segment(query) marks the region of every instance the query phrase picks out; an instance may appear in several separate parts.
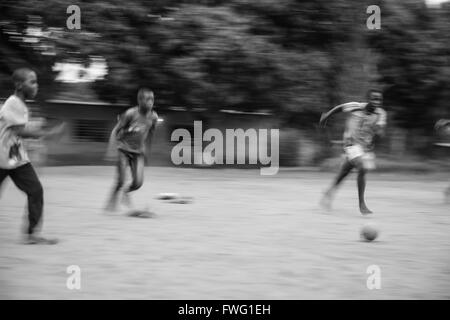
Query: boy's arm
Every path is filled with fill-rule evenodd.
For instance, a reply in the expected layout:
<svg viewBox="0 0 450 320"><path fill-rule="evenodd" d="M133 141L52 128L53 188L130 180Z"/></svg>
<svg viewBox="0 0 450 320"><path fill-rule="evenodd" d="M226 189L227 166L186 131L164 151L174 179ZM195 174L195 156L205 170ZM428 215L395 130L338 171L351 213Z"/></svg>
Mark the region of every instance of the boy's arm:
<svg viewBox="0 0 450 320"><path fill-rule="evenodd" d="M435 125L435 130L438 130L445 126L450 125L450 119L441 119L437 121Z"/></svg>
<svg viewBox="0 0 450 320"><path fill-rule="evenodd" d="M151 127L150 127L148 135L149 139L146 141L149 141L151 146L151 142L158 123L158 116L156 112L154 112L154 115L152 121L153 122Z"/></svg>
<svg viewBox="0 0 450 320"><path fill-rule="evenodd" d="M110 136L107 149L106 156L105 158L107 159L111 159L114 157L117 145L117 133L120 127L118 122L115 127L113 129Z"/></svg>
<svg viewBox="0 0 450 320"><path fill-rule="evenodd" d="M45 132L40 128L30 128L25 125L20 125L22 126L14 126L10 128L14 131L15 131L17 135L23 138L40 138L44 136Z"/></svg>
<svg viewBox="0 0 450 320"><path fill-rule="evenodd" d="M154 111L153 110L152 124L149 130L146 141L147 141L148 145L148 150L150 150L152 143L155 131L158 123L158 118L159 120L158 114ZM148 160L148 151L145 155L146 161Z"/></svg>
<svg viewBox="0 0 450 320"><path fill-rule="evenodd" d="M0 113L0 116L10 129L14 131L17 135L23 138L39 138L51 136L60 134L64 128L64 124L58 126L51 129L43 129L42 125L42 121L38 121L29 119L28 111L25 105L17 102L16 100L8 100L3 106Z"/></svg>
<svg viewBox="0 0 450 320"><path fill-rule="evenodd" d="M153 136L154 131L155 131L158 124L159 119L158 115L154 110L153 115L153 125L151 126L149 134L152 136Z"/></svg>
<svg viewBox="0 0 450 320"><path fill-rule="evenodd" d="M37 139L39 138L55 136L61 134L62 132L65 128L65 123L63 123L59 125L50 129L44 129L39 125L33 125L31 124L16 126L14 128L17 134L23 138L33 138Z"/></svg>
<svg viewBox="0 0 450 320"><path fill-rule="evenodd" d="M385 130L387 123L387 114L383 109L379 109L378 111L379 117L375 126L375 134L379 136L379 137L383 137L385 134Z"/></svg>
<svg viewBox="0 0 450 320"><path fill-rule="evenodd" d="M111 160L115 157L117 145L117 135L121 129L122 130L126 125L128 120L128 118L126 111L124 114L118 116L118 120L117 123L111 132L109 140L105 159L106 158L107 160Z"/></svg>
<svg viewBox="0 0 450 320"><path fill-rule="evenodd" d="M125 113L118 115L117 119L117 123L115 127L113 129L111 133L111 139L116 139L119 132L129 124L130 120L130 117L128 109Z"/></svg>
<svg viewBox="0 0 450 320"><path fill-rule="evenodd" d="M324 126L329 117L339 112L347 112L352 111L360 107L360 104L356 102L350 102L348 103L342 104L337 106L333 108L329 111L325 113L322 114L319 122L320 126Z"/></svg>

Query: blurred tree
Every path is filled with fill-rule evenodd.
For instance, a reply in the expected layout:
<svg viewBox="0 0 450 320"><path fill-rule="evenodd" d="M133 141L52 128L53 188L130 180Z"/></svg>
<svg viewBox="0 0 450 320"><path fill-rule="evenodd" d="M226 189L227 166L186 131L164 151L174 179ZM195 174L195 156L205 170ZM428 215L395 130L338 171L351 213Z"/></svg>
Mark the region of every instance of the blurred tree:
<svg viewBox="0 0 450 320"><path fill-rule="evenodd" d="M54 56L43 62L35 58L36 52L19 44L19 51L32 55L26 62L44 69L42 73L54 78L50 68L54 62L70 58L86 59L91 55L100 55L106 58L109 72L105 80L95 83L95 88L102 98L111 101L125 100L133 96L138 85L147 85L156 89L161 104L181 104L211 108L232 107L251 110L258 109L285 110L297 112L327 107L332 99L334 73L337 65L333 56L332 44L346 39L350 19L334 18L339 10L338 6L328 4L324 1L308 1L303 6L289 0L274 4L266 1L256 4L250 1L200 1L199 5L185 4L181 1L155 1L150 5L145 1L131 0L125 7L122 1L80 1L82 30L65 30L67 2L62 0L36 1L17 0L2 3L1 8L10 24L22 26L18 32L24 35L28 26L24 23L17 23L32 15L39 15L42 19L45 31L50 27L60 28L53 37L47 37L54 47ZM1 60L11 70L10 53L5 51ZM15 47L8 38L5 47ZM350 7L340 0L340 6Z"/></svg>
<svg viewBox="0 0 450 320"><path fill-rule="evenodd" d="M111 101L115 101L130 97L131 91L135 92L138 85L136 79L140 79L139 75L147 72L148 76L143 78L144 84L155 73L148 73L149 65L148 58L144 63L142 57L149 56L150 48L146 40L149 36L146 32L146 28L156 22L147 15L153 11L148 10L149 5L144 1L133 1L125 6L123 2L115 0L107 1L78 1L77 5L81 8L81 30L70 30L66 28L66 20L71 15L66 12L68 6L74 3L63 0L50 0L46 1L32 0L5 0L0 3L0 74L2 88L11 87L9 83L9 76L14 69L20 66L29 66L38 71L41 89L40 98L49 97L54 91L54 79L56 75L53 68L55 62L74 61L88 62L90 55L101 55L108 59L109 73L108 78L103 83L99 83L96 88L101 97ZM152 6L158 14L166 10L164 6L171 1L153 1Z"/></svg>
<svg viewBox="0 0 450 320"><path fill-rule="evenodd" d="M66 30L68 0L5 0L0 3L0 77L2 81L17 66L28 64L39 70L43 93L51 94L55 73L52 68L55 62L70 59L85 61L92 55L104 57L108 64L108 74L103 81L94 82L94 88L101 98L108 101L135 102L135 91L140 86L148 86L156 90L158 106L178 105L208 108L236 108L248 110L266 109L283 113L288 119L296 119L293 114L308 115L315 119L316 114L340 102L359 97L373 82L377 74L372 65L378 62L379 83L386 87L386 104L391 105L400 124L406 127L428 126L438 114L445 114L449 84L449 8L428 10L420 0L391 1L323 0L294 1L204 0L193 4L188 1L161 0L155 1L135 0L125 3L120 0L81 0L77 3L81 9L81 30ZM366 28L366 5L378 3L382 10L382 30L370 31ZM367 46L378 52L373 53Z"/></svg>
<svg viewBox="0 0 450 320"><path fill-rule="evenodd" d="M54 55L49 54L47 43L41 40L42 36L41 32L44 25L42 19L37 15L20 13L20 2L5 1L0 3L0 96L5 97L12 93L14 88L10 78L13 70L19 67L30 67L37 71L41 90L44 94L49 92L53 82L54 74L52 70L52 66L56 60Z"/></svg>
<svg viewBox="0 0 450 320"><path fill-rule="evenodd" d="M171 39L162 43L163 55L167 57L167 71L175 77L179 88L185 88L185 103L215 108L233 107L244 109L295 110L295 106L303 105L310 108L316 108L324 100L320 98L311 99L308 95L312 92L323 89L326 85L325 71L328 66L327 56L317 51L296 52L285 48L271 41L270 36L253 34L251 28L254 17L250 15L239 15L231 8L223 6L211 7L190 5L181 7L173 16L174 20L169 27L161 26L158 30L161 39ZM177 37L169 38L172 33Z"/></svg>
<svg viewBox="0 0 450 320"><path fill-rule="evenodd" d="M448 4L440 8L428 8L423 1L415 0L406 0L399 2L383 1L381 32L367 34L370 45L380 53L380 58L378 68L381 75L380 81L386 88L386 105L391 107L397 124L405 128L427 128L430 132L437 118L442 117L449 114L448 102L450 98L450 48L449 44L450 24L450 8Z"/></svg>

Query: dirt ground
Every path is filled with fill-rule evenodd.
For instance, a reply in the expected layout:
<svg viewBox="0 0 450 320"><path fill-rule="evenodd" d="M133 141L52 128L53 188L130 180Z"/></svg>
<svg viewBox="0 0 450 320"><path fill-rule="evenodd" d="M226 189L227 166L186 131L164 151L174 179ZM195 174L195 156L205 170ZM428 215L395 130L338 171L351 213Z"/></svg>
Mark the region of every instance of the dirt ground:
<svg viewBox="0 0 450 320"><path fill-rule="evenodd" d="M187 169L147 167L145 185L133 195L135 203L142 208L148 204L157 215L151 219L128 218L123 211L113 214L104 214L101 209L112 184L114 167L56 167L39 169L46 199L43 234L60 238L60 243L55 246L21 245L25 198L9 180L3 187L0 202L0 299L297 299L450 299L450 222L449 207L443 204L443 191L448 184L448 174L370 174L367 189L368 205L376 213L370 217L363 217L358 213L355 175L346 181L338 193L332 212L325 212L318 207L318 199L333 177L333 173L284 170L275 176L260 176L258 170L237 170ZM173 192L195 198L191 204L172 204L154 198L160 192ZM69 290L66 285L69 265L78 265L81 270L81 290ZM369 222L374 223L381 232L375 242L362 242L359 237L360 227ZM377 265L381 271L381 289L367 289L367 267Z"/></svg>

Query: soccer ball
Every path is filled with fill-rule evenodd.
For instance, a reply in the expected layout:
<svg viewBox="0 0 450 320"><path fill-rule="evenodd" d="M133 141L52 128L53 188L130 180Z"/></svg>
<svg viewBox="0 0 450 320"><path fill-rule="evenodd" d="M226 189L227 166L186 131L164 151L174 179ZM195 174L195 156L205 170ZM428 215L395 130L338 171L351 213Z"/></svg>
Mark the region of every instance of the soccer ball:
<svg viewBox="0 0 450 320"><path fill-rule="evenodd" d="M361 238L366 241L371 241L375 240L378 236L378 231L373 225L369 224L365 225L364 225L361 230Z"/></svg>

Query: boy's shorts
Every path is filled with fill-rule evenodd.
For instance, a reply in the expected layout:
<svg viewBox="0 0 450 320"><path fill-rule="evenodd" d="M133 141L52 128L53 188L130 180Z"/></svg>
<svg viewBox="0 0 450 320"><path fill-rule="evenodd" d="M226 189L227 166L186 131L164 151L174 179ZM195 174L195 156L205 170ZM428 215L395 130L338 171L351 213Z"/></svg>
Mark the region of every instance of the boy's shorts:
<svg viewBox="0 0 450 320"><path fill-rule="evenodd" d="M344 147L344 151L346 159L352 163L357 159L361 159L364 168L368 170L373 170L376 168L375 161L375 155L373 152L365 151L363 147L360 145L352 145L350 146Z"/></svg>

